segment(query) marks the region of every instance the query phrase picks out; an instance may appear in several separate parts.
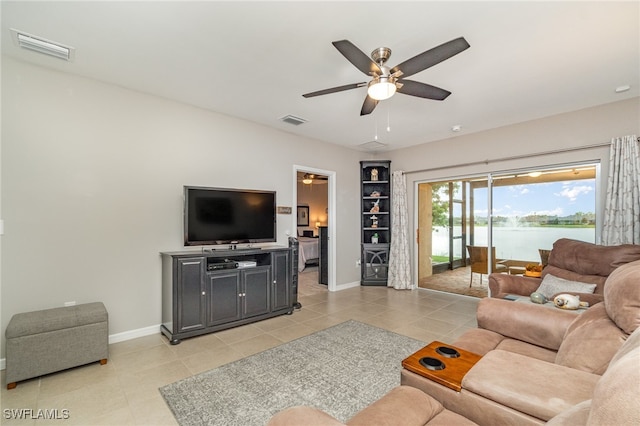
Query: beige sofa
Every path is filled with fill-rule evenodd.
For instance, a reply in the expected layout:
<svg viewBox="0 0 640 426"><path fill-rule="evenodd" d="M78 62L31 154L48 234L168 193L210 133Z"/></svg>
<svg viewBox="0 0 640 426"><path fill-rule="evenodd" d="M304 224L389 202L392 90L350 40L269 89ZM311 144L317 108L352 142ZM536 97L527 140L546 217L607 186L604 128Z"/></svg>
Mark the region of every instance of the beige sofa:
<svg viewBox="0 0 640 426"><path fill-rule="evenodd" d="M444 407L482 425L505 424L615 424L640 424L640 265L640 260L622 265L609 275L603 287L604 301L579 314L538 305L486 298L479 303L477 318L479 328L466 332L453 345L483 355L463 379L461 393L451 390L407 370L401 372L401 384L419 388L442 403Z"/></svg>
<svg viewBox="0 0 640 426"><path fill-rule="evenodd" d="M604 285L609 275L620 266L640 259L640 245L633 245L629 244L614 246L603 246L570 239L559 239L554 244L549 256L547 265L543 269L541 278L533 278L515 275L499 274L492 274L489 278L489 285L491 297L502 298L508 294L528 296L537 290L545 276L550 275L567 280L585 283L597 284L593 294L580 294L582 300L594 304L602 301L604 296Z"/></svg>
<svg viewBox="0 0 640 426"><path fill-rule="evenodd" d="M406 386L397 386L383 397L355 415L346 424L350 426L417 426L432 425L471 426L476 424L469 420L444 408L441 404L418 389ZM289 408L278 413L271 419L267 426L300 426L304 425L321 426L339 426L344 424L328 414L316 408L304 406L298 406Z"/></svg>
<svg viewBox="0 0 640 426"><path fill-rule="evenodd" d="M467 385L488 389L487 381L495 389L489 396L499 401L509 399L513 402L527 405L549 417L548 425L563 426L585 425L590 426L614 425L619 426L640 424L640 333L640 327L624 343L611 361L605 373L601 377L593 374L571 374L567 368L554 370L551 364L516 356L504 359L500 357L499 350L494 351L484 359L492 358L477 376ZM360 412L345 424L352 426L415 426L499 425L544 424L543 420L518 413L517 409L500 406L499 402L493 403L482 395L472 396L472 390L446 395L446 404L465 413L466 417L451 411L434 399L416 388L422 388L423 383L416 383L412 378L406 379L403 371L403 381L412 386L399 386ZM281 411L270 420L267 426L339 426L344 424L317 408L297 406ZM506 374L499 374L505 368L504 361L516 361L516 365L510 365ZM522 397L532 395L531 388L539 388L535 399L528 400ZM519 385L517 389L511 386L516 378ZM517 374L500 383L505 376ZM468 419L475 418L478 424Z"/></svg>

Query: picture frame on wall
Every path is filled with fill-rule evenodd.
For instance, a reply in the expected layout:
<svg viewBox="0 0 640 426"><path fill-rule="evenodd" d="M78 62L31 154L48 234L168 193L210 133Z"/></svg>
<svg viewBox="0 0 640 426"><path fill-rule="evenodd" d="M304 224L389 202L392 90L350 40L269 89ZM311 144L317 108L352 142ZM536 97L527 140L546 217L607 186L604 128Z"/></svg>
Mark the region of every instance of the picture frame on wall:
<svg viewBox="0 0 640 426"><path fill-rule="evenodd" d="M309 226L309 207L307 206L298 206L297 209L297 226Z"/></svg>

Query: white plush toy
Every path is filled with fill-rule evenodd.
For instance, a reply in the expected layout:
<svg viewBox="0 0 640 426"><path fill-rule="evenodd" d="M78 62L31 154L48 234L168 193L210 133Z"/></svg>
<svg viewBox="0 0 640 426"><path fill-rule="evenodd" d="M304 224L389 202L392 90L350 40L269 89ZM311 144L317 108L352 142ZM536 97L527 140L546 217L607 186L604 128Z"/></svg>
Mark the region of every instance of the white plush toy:
<svg viewBox="0 0 640 426"><path fill-rule="evenodd" d="M581 302L579 296L575 296L570 294L560 294L554 298L554 305L559 308L563 309L574 310L578 309L582 307L588 307L588 302Z"/></svg>

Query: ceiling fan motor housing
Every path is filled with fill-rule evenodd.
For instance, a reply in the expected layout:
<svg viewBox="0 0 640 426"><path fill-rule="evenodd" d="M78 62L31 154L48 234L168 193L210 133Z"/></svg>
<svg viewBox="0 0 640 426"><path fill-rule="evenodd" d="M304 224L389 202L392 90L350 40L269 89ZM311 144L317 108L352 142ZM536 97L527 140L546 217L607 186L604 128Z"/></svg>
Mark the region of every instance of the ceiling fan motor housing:
<svg viewBox="0 0 640 426"><path fill-rule="evenodd" d="M381 65L385 64L391 55L392 52L390 48L384 47L380 47L371 52L371 59L372 57L373 61L379 65Z"/></svg>

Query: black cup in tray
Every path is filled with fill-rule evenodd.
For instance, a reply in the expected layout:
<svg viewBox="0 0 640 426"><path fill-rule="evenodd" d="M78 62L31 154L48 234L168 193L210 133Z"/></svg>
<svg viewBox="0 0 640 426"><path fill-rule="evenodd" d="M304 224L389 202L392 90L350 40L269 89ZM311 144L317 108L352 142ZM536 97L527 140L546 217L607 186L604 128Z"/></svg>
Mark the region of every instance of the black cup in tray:
<svg viewBox="0 0 640 426"><path fill-rule="evenodd" d="M436 348L436 352L442 356L449 358L456 358L460 356L460 354L456 349L449 347L444 346L440 346Z"/></svg>
<svg viewBox="0 0 640 426"><path fill-rule="evenodd" d="M445 368L445 364L441 361L438 359L430 357L424 357L419 360L420 364L424 367L430 370L442 370Z"/></svg>

